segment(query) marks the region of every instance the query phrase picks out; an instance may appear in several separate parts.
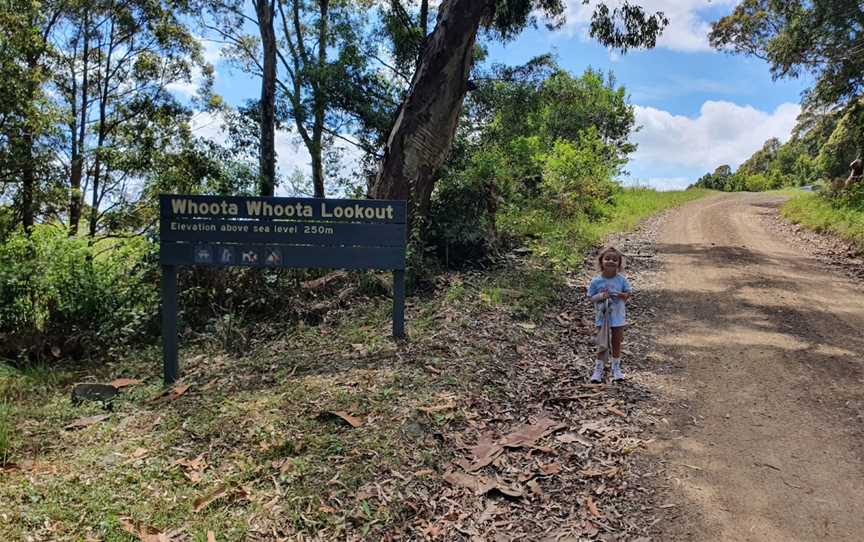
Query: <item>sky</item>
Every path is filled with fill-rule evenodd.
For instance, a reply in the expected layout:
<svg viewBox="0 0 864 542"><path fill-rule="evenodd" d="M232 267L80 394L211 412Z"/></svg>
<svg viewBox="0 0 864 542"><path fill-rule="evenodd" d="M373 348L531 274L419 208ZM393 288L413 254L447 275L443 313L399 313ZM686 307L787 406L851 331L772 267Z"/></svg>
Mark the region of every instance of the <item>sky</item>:
<svg viewBox="0 0 864 542"><path fill-rule="evenodd" d="M659 189L684 188L706 173L725 163L736 168L772 136L787 141L800 111L801 92L813 82L807 79L773 81L767 64L762 60L716 51L709 47L707 37L711 22L731 12L739 0L641 0L637 2L649 11L663 11L671 21L655 49L629 52L623 55L610 51L593 41L586 33L592 9L580 0L567 0L566 25L553 32L543 28L526 30L515 40L506 44L488 40L489 62L519 65L536 56L553 52L560 66L578 76L588 67L613 72L618 83L624 86L635 109L637 130L630 139L639 145L627 167L628 175L620 180L626 184L646 185ZM260 82L220 61L218 45L205 42L206 56L216 67L215 90L234 106L260 93ZM308 153L287 133L277 133L278 168L282 174L310 170ZM218 121L206 114L199 114L193 119L197 134L221 140ZM195 80L188 84L176 85L172 89L180 95L192 93L197 84Z"/></svg>

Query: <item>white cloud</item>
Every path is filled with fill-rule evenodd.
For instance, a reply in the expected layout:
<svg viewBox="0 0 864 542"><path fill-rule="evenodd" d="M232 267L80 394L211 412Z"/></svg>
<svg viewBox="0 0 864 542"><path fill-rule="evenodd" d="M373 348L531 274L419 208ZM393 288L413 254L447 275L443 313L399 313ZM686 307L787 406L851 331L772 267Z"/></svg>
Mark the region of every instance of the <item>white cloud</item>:
<svg viewBox="0 0 864 542"><path fill-rule="evenodd" d="M684 189L695 181L684 177L653 177L646 180L634 180L626 179L622 180L622 185L629 187L652 188L659 191L680 190Z"/></svg>
<svg viewBox="0 0 864 542"><path fill-rule="evenodd" d="M774 112L762 112L750 106L743 106L723 101L705 101L697 118L678 115L650 107L635 106L636 124L642 127L632 138L639 146L632 158L632 168L644 171L655 171L675 169L710 171L720 165L726 164L737 167L763 145L766 140L776 136L782 141L788 140L800 111L800 106L792 103L781 104Z"/></svg>
<svg viewBox="0 0 864 542"><path fill-rule="evenodd" d="M710 28L710 20L705 19L705 11L724 6L735 6L740 0L641 0L637 3L644 8L647 13L662 11L669 20L669 25L664 31L658 42L658 46L677 51L695 52L711 50L707 38ZM591 17L598 0L591 0L588 5L583 5L582 0L567 0L566 15L569 34L587 36ZM621 4L621 0L613 0L605 2L611 9Z"/></svg>

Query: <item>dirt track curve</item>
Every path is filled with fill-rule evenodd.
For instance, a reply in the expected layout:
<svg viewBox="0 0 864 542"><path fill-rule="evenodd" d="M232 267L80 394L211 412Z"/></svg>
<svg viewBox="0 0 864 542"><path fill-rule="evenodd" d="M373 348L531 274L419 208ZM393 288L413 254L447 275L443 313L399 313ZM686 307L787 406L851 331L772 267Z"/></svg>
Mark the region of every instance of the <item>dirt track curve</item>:
<svg viewBox="0 0 864 542"><path fill-rule="evenodd" d="M830 269L827 263L801 253L783 238L764 229L761 215L776 213L781 197L753 194L736 194L711 197L684 206L664 227L656 247L665 267L665 278L655 291L646 292L659 306L658 350L673 369L659 381L671 407L650 452L665 460L669 479L669 519L659 540L792 542L797 541L864 541L864 305L864 288Z"/></svg>

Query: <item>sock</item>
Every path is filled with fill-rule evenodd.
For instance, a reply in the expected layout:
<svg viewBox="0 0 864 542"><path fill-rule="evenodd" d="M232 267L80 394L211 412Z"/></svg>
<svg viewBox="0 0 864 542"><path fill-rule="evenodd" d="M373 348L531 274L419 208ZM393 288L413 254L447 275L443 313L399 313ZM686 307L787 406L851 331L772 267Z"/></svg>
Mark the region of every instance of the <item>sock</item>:
<svg viewBox="0 0 864 542"><path fill-rule="evenodd" d="M620 380L626 377L621 370L620 363L621 365L621 358L612 358L612 368L613 380Z"/></svg>
<svg viewBox="0 0 864 542"><path fill-rule="evenodd" d="M604 373L604 369L605 361L600 359L595 360L595 364L593 372L591 376L591 382L599 382L603 380Z"/></svg>

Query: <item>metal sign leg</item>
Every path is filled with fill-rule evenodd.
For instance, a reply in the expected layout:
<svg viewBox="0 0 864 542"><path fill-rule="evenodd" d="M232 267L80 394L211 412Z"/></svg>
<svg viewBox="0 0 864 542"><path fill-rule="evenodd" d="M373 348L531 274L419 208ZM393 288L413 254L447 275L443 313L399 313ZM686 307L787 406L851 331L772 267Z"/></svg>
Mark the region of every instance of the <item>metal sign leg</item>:
<svg viewBox="0 0 864 542"><path fill-rule="evenodd" d="M393 333L394 338L401 339L405 337L404 321L405 303L405 270L393 270L393 313L392 317Z"/></svg>
<svg viewBox="0 0 864 542"><path fill-rule="evenodd" d="M171 265L162 265L161 287L162 291L162 332L163 354L163 378L166 385L174 383L177 379L179 370L177 346L177 278L176 267Z"/></svg>

